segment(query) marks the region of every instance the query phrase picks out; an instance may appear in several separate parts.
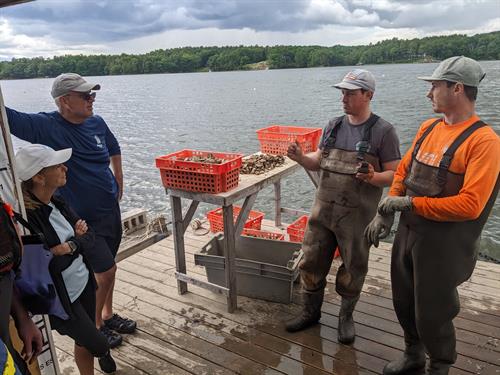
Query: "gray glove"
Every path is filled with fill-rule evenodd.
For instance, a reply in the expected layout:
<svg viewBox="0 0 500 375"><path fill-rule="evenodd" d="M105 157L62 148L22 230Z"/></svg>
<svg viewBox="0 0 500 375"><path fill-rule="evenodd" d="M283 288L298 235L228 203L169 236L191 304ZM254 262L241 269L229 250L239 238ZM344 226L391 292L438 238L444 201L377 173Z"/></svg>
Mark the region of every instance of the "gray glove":
<svg viewBox="0 0 500 375"><path fill-rule="evenodd" d="M413 208L412 197L408 196L387 196L381 200L378 206L378 213L382 215L394 214L397 211L411 211Z"/></svg>
<svg viewBox="0 0 500 375"><path fill-rule="evenodd" d="M381 215L377 213L376 215L368 225L365 230L364 234L368 241L370 245L372 244L377 248L379 244L379 239L386 238L389 234L394 221L394 213L386 215Z"/></svg>

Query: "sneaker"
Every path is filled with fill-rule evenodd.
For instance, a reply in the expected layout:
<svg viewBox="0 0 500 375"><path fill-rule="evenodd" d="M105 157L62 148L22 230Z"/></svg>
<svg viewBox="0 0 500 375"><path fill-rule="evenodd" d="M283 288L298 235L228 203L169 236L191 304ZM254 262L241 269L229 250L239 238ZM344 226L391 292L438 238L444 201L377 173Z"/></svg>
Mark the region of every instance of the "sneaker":
<svg viewBox="0 0 500 375"><path fill-rule="evenodd" d="M105 324L99 328L99 330L106 338L108 342L110 348L115 348L121 344L123 339L121 335L108 328Z"/></svg>
<svg viewBox="0 0 500 375"><path fill-rule="evenodd" d="M114 373L116 370L116 364L110 353L110 351L108 351L108 352L105 356L101 357L98 358L98 362L100 367L103 372L108 374L110 373Z"/></svg>
<svg viewBox="0 0 500 375"><path fill-rule="evenodd" d="M110 319L103 321L105 326L110 329L119 333L133 333L136 329L136 322L130 319L122 317L115 313Z"/></svg>

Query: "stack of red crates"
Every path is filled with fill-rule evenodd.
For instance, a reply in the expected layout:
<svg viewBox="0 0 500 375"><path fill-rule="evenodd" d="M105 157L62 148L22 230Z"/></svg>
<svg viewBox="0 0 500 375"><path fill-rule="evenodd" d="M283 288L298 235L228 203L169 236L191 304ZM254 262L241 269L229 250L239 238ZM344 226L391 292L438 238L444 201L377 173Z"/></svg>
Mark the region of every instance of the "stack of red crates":
<svg viewBox="0 0 500 375"><path fill-rule="evenodd" d="M206 216L209 221L210 225L210 231L214 233L223 232L224 228L223 222L222 209L220 206L219 208L209 211ZM261 212L251 210L249 214L248 218L244 226L244 228L260 230L261 228L262 219L264 218L265 214ZM234 222L236 222L238 216L241 210L241 207L234 205L233 208L233 214Z"/></svg>

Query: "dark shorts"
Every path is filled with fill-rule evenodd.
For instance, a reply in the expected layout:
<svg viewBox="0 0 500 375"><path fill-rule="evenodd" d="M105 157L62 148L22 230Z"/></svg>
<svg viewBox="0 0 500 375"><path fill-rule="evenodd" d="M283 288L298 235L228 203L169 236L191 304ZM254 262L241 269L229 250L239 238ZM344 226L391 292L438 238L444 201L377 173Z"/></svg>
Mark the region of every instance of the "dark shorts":
<svg viewBox="0 0 500 375"><path fill-rule="evenodd" d="M119 205L117 202L116 207L112 213L100 217L99 219L86 222L94 230L95 236L95 244L93 248L88 250L86 253L87 258L95 273L102 273L112 268L115 263L115 257L121 242L122 232L121 215Z"/></svg>
<svg viewBox="0 0 500 375"><path fill-rule="evenodd" d="M74 319L64 320L52 315L49 316L51 327L62 335L66 335L72 338L77 345L85 348L95 357L101 357L107 354L109 350L109 345L105 336L99 332L95 325L96 302L95 301L95 290L92 283L89 279L85 288L82 293L71 305L71 307Z"/></svg>

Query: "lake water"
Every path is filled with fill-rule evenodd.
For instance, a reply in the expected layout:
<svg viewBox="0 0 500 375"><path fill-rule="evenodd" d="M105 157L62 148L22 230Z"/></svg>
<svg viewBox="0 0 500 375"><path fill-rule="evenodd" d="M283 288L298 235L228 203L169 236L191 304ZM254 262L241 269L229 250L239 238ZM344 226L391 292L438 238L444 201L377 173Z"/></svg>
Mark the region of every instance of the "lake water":
<svg viewBox="0 0 500 375"><path fill-rule="evenodd" d="M255 131L271 124L284 124L301 126L324 127L329 119L342 113L340 92L331 86L341 80L350 67L308 69L122 76L90 77L89 80L102 84L95 103L95 112L104 118L121 143L126 186L122 206L124 211L133 208L147 208L153 214L164 214L170 216L168 199L161 184L158 171L154 165L155 157L186 148L252 154L260 149ZM377 89L373 102L373 111L395 125L399 135L403 152L407 150L421 122L434 115L426 95L430 84L416 79L417 76L430 74L437 64L366 65L376 76ZM55 106L50 96L51 79L1 81L5 104L20 111L33 112L54 110ZM477 106L478 114L500 134L500 65L498 61L481 63L488 74L481 85ZM282 204L286 207L309 210L313 201L314 189L305 172L301 171L282 182ZM483 235L482 252L500 261L500 206L498 198ZM272 218L274 205L272 187L260 192L254 207L265 212L268 218ZM201 205L197 213L200 217L213 206ZM284 217L289 222L296 218Z"/></svg>

